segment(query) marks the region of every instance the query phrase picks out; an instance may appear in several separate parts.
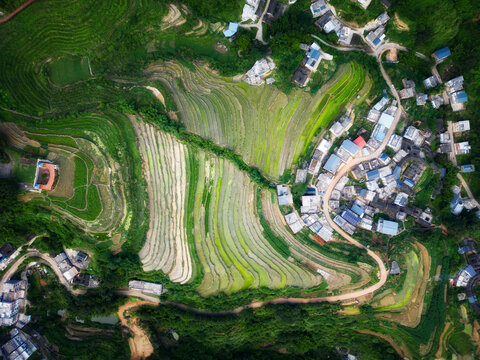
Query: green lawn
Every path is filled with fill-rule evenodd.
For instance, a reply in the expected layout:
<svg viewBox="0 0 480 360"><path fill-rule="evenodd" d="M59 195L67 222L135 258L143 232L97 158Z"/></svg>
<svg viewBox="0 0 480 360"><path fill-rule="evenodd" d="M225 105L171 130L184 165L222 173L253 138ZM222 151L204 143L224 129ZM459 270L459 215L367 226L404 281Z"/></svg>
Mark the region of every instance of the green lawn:
<svg viewBox="0 0 480 360"><path fill-rule="evenodd" d="M89 62L88 58L84 58L76 56L70 56L57 59L50 62L48 66L48 70L50 77L51 81L55 84L60 85L65 85L88 79L91 76L89 66Z"/></svg>

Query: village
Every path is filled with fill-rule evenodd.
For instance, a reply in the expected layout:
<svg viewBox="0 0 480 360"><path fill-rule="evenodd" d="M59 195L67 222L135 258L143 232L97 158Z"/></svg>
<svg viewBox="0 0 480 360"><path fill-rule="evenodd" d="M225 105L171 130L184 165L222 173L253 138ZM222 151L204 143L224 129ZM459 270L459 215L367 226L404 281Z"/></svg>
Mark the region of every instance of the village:
<svg viewBox="0 0 480 360"><path fill-rule="evenodd" d="M7 270L3 275L0 282L0 327L8 327L12 329L1 339L0 349L4 359L10 360L27 359L38 350L45 346L45 341L41 335L30 329L25 330L32 319L32 315L27 315L28 305L27 295L29 286L28 278L36 272L47 274L47 266L52 269L62 285L70 292L76 295L85 294L87 289L97 289L101 284L97 277L88 272L91 258L86 252L76 249L66 249L54 257L30 247L38 236L33 236L28 239L26 254L21 248L15 249L9 242L0 247L0 262L3 266L2 270ZM144 297L146 295L160 296L166 291L161 284L137 280L130 280L127 289L119 289L119 293L128 296ZM19 279L14 279L18 273L18 269L28 256L36 260L29 262L24 270L20 272ZM63 316L65 311L61 311L58 315ZM75 320L79 323L84 321L80 319ZM37 337L34 340L32 334Z"/></svg>
<svg viewBox="0 0 480 360"><path fill-rule="evenodd" d="M432 227L433 215L428 207L421 209L413 204L421 182L428 168L443 179L446 170L437 166L433 160L432 143L439 140L437 153L448 154L450 161L457 167L457 156L468 154L471 149L468 141L455 141L470 131L470 120L463 120L449 124L446 132L441 119L437 120L437 135L427 128L422 130L410 124L408 118L393 130L394 117L398 110L398 101L383 95L370 109L364 118L373 124L372 132L361 127L356 133L349 134L354 121L350 113L340 116L323 135L316 147L309 163L305 163L296 170L295 184L307 183L307 190L297 202L302 204L284 216L286 223L295 235L305 227L309 228L317 242L327 242L333 239L334 233L323 209L329 209L329 214L340 228L350 235L360 230L391 236L398 235L405 227L405 223L410 216L419 226L426 228ZM463 86L463 76L446 81L443 94L430 96L415 91L415 82L403 78L404 89L399 91L400 100L415 98L415 106L424 107L428 99L435 110L443 105L450 104L453 112L464 110L468 99ZM462 196L462 188L455 186L451 189L455 195L450 207L453 215L458 215L465 209L470 212L479 206L475 198ZM292 209L295 203L290 187L286 185L277 185L278 204L285 209ZM323 199L336 174L344 167L353 162L357 164L338 181L325 204ZM451 54L447 47L431 54L437 65ZM432 88L443 82L437 73L424 80L426 89ZM365 161L360 161L378 150L392 129L384 150L379 157ZM305 66L309 64L313 50L321 54L318 44L314 43L307 52ZM474 165L462 165L459 172L466 173L475 171ZM440 181L431 198L440 192L442 185ZM322 4L319 11L324 11L325 3L321 0L311 5ZM300 80L294 74L293 81L300 85Z"/></svg>

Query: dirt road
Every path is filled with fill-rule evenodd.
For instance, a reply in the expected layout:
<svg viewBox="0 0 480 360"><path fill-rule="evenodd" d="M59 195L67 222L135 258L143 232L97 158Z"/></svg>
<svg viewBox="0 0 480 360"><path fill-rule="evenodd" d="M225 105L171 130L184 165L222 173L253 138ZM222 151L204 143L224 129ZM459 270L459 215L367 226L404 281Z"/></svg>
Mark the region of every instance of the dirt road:
<svg viewBox="0 0 480 360"><path fill-rule="evenodd" d="M117 314L120 320L122 326L126 327L132 335L132 337L128 339L131 352L131 360L139 360L148 358L153 352L153 347L146 332L138 325L138 320L128 314L142 306L156 306L159 304L150 301L138 300L139 301L129 302L119 307Z"/></svg>
<svg viewBox="0 0 480 360"><path fill-rule="evenodd" d="M28 0L17 8L12 12L5 17L1 19L0 20L0 24L8 22L8 21L31 4L37 0Z"/></svg>
<svg viewBox="0 0 480 360"><path fill-rule="evenodd" d="M2 277L0 281L2 284L10 279L17 270L20 265L29 257L38 258L47 265L52 268L59 280L62 284L71 294L76 295L81 295L86 293L86 290L74 289L72 288L71 284L66 281L61 272L58 266L50 255L42 253L37 250L33 249L28 249L27 253L22 256L16 260L14 264L9 267L9 268Z"/></svg>

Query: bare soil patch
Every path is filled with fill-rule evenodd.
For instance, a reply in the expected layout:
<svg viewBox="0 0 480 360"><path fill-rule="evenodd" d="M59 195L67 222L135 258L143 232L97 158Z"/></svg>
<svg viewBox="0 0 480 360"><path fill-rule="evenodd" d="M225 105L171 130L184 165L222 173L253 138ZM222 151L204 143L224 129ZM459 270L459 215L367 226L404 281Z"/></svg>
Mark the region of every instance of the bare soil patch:
<svg viewBox="0 0 480 360"><path fill-rule="evenodd" d="M165 102L165 100L163 95L157 88L150 86L145 86L145 88L151 91L158 100L162 103L164 107L166 107Z"/></svg>
<svg viewBox="0 0 480 360"><path fill-rule="evenodd" d="M397 13L395 13L394 17L394 21L396 26L398 30L403 31L409 31L410 29L408 25L403 21L402 21Z"/></svg>
<svg viewBox="0 0 480 360"><path fill-rule="evenodd" d="M153 347L147 334L138 324L138 319L130 317L131 312L142 306L156 306L159 304L149 301L137 300L139 301L130 302L120 306L117 313L121 323L132 335L132 337L128 339L131 352L131 360L139 360L148 358L149 356L153 354Z"/></svg>

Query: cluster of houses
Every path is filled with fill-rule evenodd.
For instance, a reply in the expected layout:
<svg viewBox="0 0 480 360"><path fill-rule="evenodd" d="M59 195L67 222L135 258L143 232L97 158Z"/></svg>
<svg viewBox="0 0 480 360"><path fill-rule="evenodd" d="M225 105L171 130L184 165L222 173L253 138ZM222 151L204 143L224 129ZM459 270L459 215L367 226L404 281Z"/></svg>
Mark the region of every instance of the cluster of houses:
<svg viewBox="0 0 480 360"><path fill-rule="evenodd" d="M433 108L437 109L446 104L450 103L451 107L454 112L460 111L465 109L465 106L468 101L468 97L464 89L464 80L463 76L458 76L446 82L446 89L444 93L430 96L420 93L415 94L415 85L408 87L412 90L408 90L404 82L405 89L402 99L406 99L415 96L417 105L421 106L426 104L427 99L430 100ZM442 80L437 73L433 73L432 75L423 81L424 85L426 89L431 89L442 83ZM449 48L445 47L434 52L432 55L436 62L438 64L444 61L451 53Z"/></svg>
<svg viewBox="0 0 480 360"><path fill-rule="evenodd" d="M287 7L287 5L280 1L276 0L270 0L268 4L268 8L264 9L267 2L266 0L246 0L242 13L241 18L242 21L250 21L256 22L262 15L265 10L265 13L262 20L264 22L267 24L272 24L274 20L283 14ZM290 0L289 5L295 2Z"/></svg>
<svg viewBox="0 0 480 360"><path fill-rule="evenodd" d="M385 31L385 26L390 18L386 12L381 14L371 23L367 26L372 30L365 36L365 39L370 46L375 49L379 47L385 40L386 36Z"/></svg>
<svg viewBox="0 0 480 360"><path fill-rule="evenodd" d="M80 285L91 288L95 288L99 286L99 281L96 276L86 273L81 273L81 270L88 269L89 258L87 254L76 250L68 249L56 256L54 260L67 283L75 285Z"/></svg>
<svg viewBox="0 0 480 360"><path fill-rule="evenodd" d="M336 16L330 7L325 0L318 0L311 4L310 9L314 18L318 18L315 22L316 27L321 31L325 31L326 34L335 33L338 38L338 43L345 45L350 45L353 37L354 33L353 29L347 26L340 21Z"/></svg>
<svg viewBox="0 0 480 360"><path fill-rule="evenodd" d="M297 85L301 87L306 86L311 77L312 74L315 73L322 59L329 61L333 59L331 55L326 53L322 51L318 43L314 42L310 45L302 44L300 46L306 53L301 65L296 70L292 77L292 82Z"/></svg>
<svg viewBox="0 0 480 360"><path fill-rule="evenodd" d="M266 2L266 0L246 0L246 4L244 5L242 13L241 18L242 21L246 21L250 20L256 22L261 15L262 15Z"/></svg>
<svg viewBox="0 0 480 360"><path fill-rule="evenodd" d="M438 152L446 154L450 154L453 156L460 155L464 155L470 153L471 147L468 141L464 141L455 143L455 135L460 135L465 133L470 130L470 120L463 120L452 124L452 131L442 132L439 136L440 146ZM470 172L474 171L474 165L464 165L462 172Z"/></svg>
<svg viewBox="0 0 480 360"><path fill-rule="evenodd" d="M459 293L458 296L459 301L467 299L472 308L476 313L480 314L480 304L475 294L474 288L476 283L480 280L480 258L475 241L471 239L464 239L458 251L458 255L464 255L468 265L457 273L454 279L451 279L451 283L455 285L458 288L465 288L465 293Z"/></svg>
<svg viewBox="0 0 480 360"><path fill-rule="evenodd" d="M30 321L30 316L25 314L25 310L28 284L25 276L25 278L21 280L12 280L6 281L0 284L0 326L11 326L15 325L20 328L21 328Z"/></svg>
<svg viewBox="0 0 480 360"><path fill-rule="evenodd" d="M130 280L129 283L129 289L142 292L143 293L159 296L162 294L163 290L163 285L161 284L149 282L138 280Z"/></svg>
<svg viewBox="0 0 480 360"><path fill-rule="evenodd" d="M316 27L321 31L323 31L328 34L333 33L337 35L339 44L344 45L351 45L355 30L344 24L336 15L334 10L327 4L326 0L317 0L311 4L310 9L313 17L318 18L315 22ZM375 19L365 26L364 30L371 31L366 35L365 39L369 45L376 49L385 39L385 25L390 18L386 12L384 12ZM365 3L367 3L366 7L371 2L367 0Z"/></svg>
<svg viewBox="0 0 480 360"><path fill-rule="evenodd" d="M422 131L413 126L408 126L402 135L393 133L388 140L387 147L391 149L391 156L384 153L377 158L362 162L353 168L351 172L353 179L346 175L339 180L331 194L328 206L336 214L334 221L349 234L353 234L357 228L393 236L399 234L399 221L405 221L408 215L423 227L430 227L433 218L429 209L424 211L407 203L415 196L414 188L427 167L422 146L429 146L435 137L431 131ZM322 198L340 168L351 159L358 156L366 156L377 150L385 139L393 124L395 115L398 110L397 103L384 96L369 111L367 119L376 124L371 134L365 133L352 139L345 139L332 151L334 141L345 133L352 124L352 119L344 114L329 128L329 134L320 141L308 166L297 170L296 182L305 182L308 174L313 175L315 188L309 188L302 197L301 216L294 212L287 214L285 218L292 232L296 233L306 226L325 241L331 240L332 230L320 213ZM280 206L293 204L288 186L278 185L277 190ZM374 216L379 213L385 214L396 221L380 218L375 223ZM370 140L365 141L368 135Z"/></svg>
<svg viewBox="0 0 480 360"><path fill-rule="evenodd" d="M20 249L15 250L15 249L12 244L8 243L6 243L0 247L0 271L1 271L5 270L10 263L20 254Z"/></svg>
<svg viewBox="0 0 480 360"><path fill-rule="evenodd" d="M267 78L272 72L275 68L275 64L271 58L267 57L259 60L255 62L254 66L245 74L244 78L245 82L251 85L261 85L265 83L271 84L275 81L274 78Z"/></svg>
<svg viewBox="0 0 480 360"><path fill-rule="evenodd" d="M4 360L25 360L29 358L37 349L37 348L32 341L29 335L18 329L14 327L8 334L8 339L1 346L1 352Z"/></svg>

